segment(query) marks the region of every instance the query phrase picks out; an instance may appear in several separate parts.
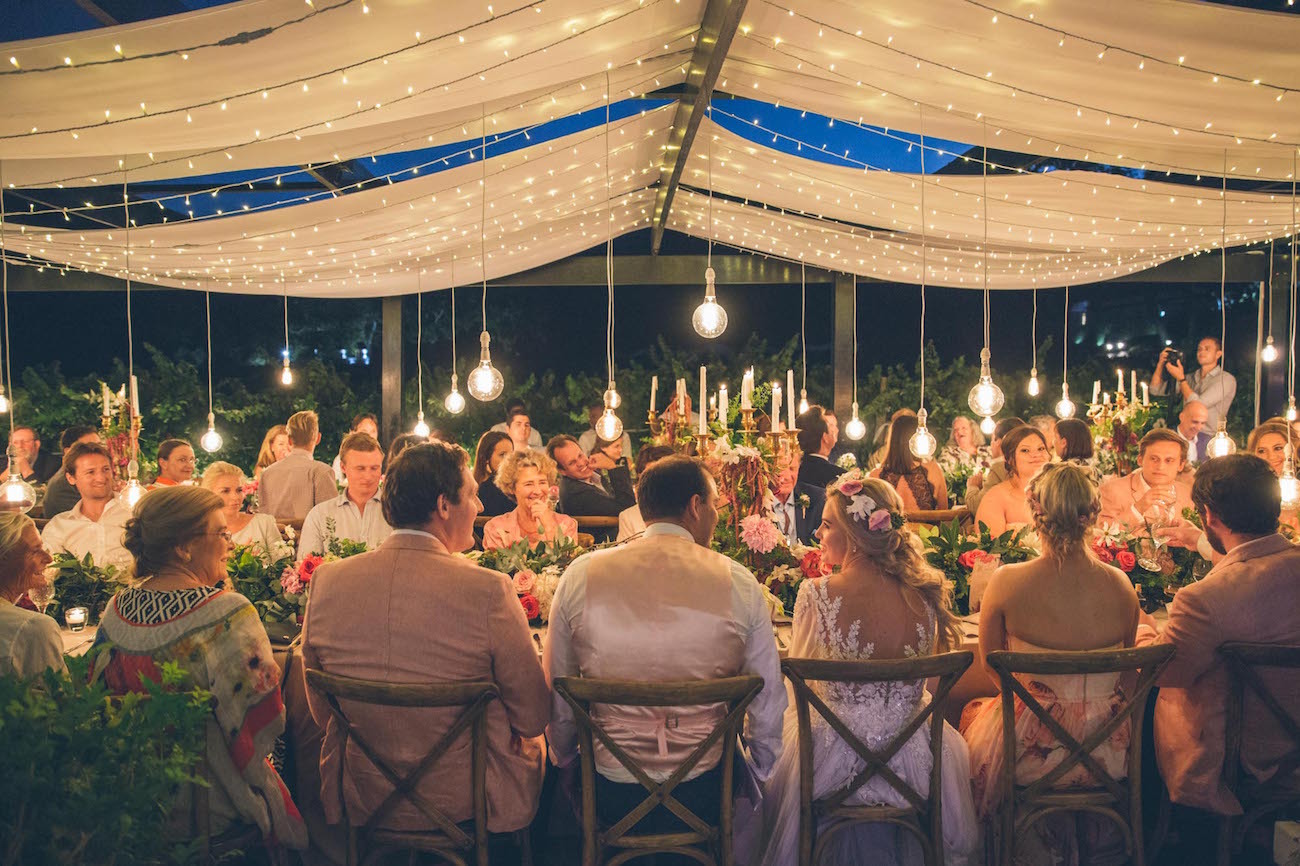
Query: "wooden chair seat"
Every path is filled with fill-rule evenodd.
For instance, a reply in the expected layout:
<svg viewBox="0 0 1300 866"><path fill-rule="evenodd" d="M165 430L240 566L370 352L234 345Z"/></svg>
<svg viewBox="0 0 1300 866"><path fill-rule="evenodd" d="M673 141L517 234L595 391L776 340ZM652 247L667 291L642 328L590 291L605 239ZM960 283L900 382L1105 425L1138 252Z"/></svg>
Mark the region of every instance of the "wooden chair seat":
<svg viewBox="0 0 1300 866"><path fill-rule="evenodd" d="M578 732L582 788L583 866L614 866L651 853L675 854L716 866L732 865L732 796L735 750L746 710L764 685L759 676L743 676L715 680L652 683L572 677L557 678L552 686L573 710ZM663 783L653 780L590 714L592 704L646 707L671 707L725 704L726 714ZM643 802L611 826L599 828L596 811L594 743L598 741L647 790ZM709 824L676 799L672 793L700 763L704 756L716 745L723 747L720 762L720 816L717 824ZM662 805L691 829L674 833L631 833L639 821Z"/></svg>
<svg viewBox="0 0 1300 866"><path fill-rule="evenodd" d="M1125 841L1126 852L1134 866L1144 866L1146 859L1143 840L1141 789L1141 733L1147 698L1158 677L1173 656L1174 648L1167 644L1128 649L1081 652L992 652L985 659L998 676L1001 694L1003 749L1002 797L996 828L997 862L1010 866L1014 861L1018 839L1042 818L1059 813L1091 813L1104 817L1119 827ZM1100 674L1136 674L1136 684L1110 718L1080 742L1025 688L1015 674L1082 676ZM1017 699L1067 751L1066 755L1052 770L1025 786L1016 782L1018 746L1015 727ZM1124 723L1131 725L1125 777L1113 778L1092 754ZM1055 786L1066 774L1082 766L1098 784L1092 787L1060 789Z"/></svg>
<svg viewBox="0 0 1300 866"><path fill-rule="evenodd" d="M974 660L973 652L965 651L909 659L866 661L838 661L788 658L781 665L794 690L798 723L800 795L799 866L812 866L820 861L829 842L836 834L860 823L889 823L902 827L919 841L928 866L942 866L944 855L942 825L942 776L944 709L949 692ZM846 725L809 685L809 681L857 684L920 681L939 678L931 700L880 749L871 749ZM848 784L817 799L813 795L815 775L811 714L813 708L866 765ZM889 767L889 762L928 722L932 761L928 796L923 796ZM904 806L853 804L846 802L875 777L883 778L910 805Z"/></svg>

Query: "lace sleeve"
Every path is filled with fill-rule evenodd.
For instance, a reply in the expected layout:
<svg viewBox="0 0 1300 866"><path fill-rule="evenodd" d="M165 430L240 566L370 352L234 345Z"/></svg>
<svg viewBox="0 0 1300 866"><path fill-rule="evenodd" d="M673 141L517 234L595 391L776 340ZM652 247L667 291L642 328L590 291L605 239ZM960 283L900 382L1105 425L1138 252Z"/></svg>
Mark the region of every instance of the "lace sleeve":
<svg viewBox="0 0 1300 866"><path fill-rule="evenodd" d="M794 607L791 644L789 654L792 658L809 658L817 656L816 648L820 619L820 610L815 597L817 579L809 579L802 582Z"/></svg>

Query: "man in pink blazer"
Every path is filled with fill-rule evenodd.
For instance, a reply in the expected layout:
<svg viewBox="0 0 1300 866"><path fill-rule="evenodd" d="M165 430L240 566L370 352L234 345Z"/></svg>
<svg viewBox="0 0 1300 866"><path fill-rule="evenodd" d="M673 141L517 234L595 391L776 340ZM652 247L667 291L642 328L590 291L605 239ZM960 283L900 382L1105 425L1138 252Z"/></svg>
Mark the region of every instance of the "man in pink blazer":
<svg viewBox="0 0 1300 866"><path fill-rule="evenodd" d="M550 696L521 606L508 578L455 555L473 546L473 520L482 507L463 449L436 442L407 448L390 466L382 496L383 515L394 530L377 550L320 566L315 573L303 634L303 664L334 674L391 683L495 681L502 695L487 708L487 813L490 832L508 832L527 826L535 813L544 771L544 731L549 720ZM321 754L322 799L328 821L362 824L393 788L352 742L343 761L343 737L323 695L309 689L310 712L325 731ZM402 709L343 704L357 730L396 768L413 768L452 723L461 709ZM471 818L469 737L465 734L417 786L420 793L457 822ZM432 829L418 810L404 803L382 822L388 828L407 830Z"/></svg>
<svg viewBox="0 0 1300 866"><path fill-rule="evenodd" d="M1206 577L1179 590L1170 606L1168 623L1156 637L1152 618L1146 617L1137 642L1173 643L1177 653L1160 678L1154 721L1156 759L1174 803L1222 814L1241 814L1240 804L1222 783L1228 675L1216 651L1223 642L1236 641L1300 645L1300 550L1277 532L1280 509L1280 489L1267 463L1251 455L1240 454L1209 460L1197 470L1192 496L1210 545L1223 556ZM1258 700L1247 699L1242 755L1243 778L1268 779L1292 746ZM1263 671L1261 675L1293 718L1300 712L1300 684L1283 670Z"/></svg>
<svg viewBox="0 0 1300 866"><path fill-rule="evenodd" d="M1141 527L1149 511L1157 505L1172 509L1172 517L1180 517L1184 508L1191 507L1190 485L1178 477L1187 464L1188 442L1171 429L1158 428L1146 433L1139 445L1139 468L1128 475L1109 479L1100 486L1100 524L1119 524L1128 528Z"/></svg>

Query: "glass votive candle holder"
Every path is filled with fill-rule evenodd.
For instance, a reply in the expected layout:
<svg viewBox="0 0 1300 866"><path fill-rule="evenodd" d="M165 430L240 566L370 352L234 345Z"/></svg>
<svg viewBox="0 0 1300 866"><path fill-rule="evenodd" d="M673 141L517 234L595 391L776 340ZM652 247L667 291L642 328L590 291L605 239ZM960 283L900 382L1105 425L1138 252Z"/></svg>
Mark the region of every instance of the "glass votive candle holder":
<svg viewBox="0 0 1300 866"><path fill-rule="evenodd" d="M73 632L79 632L84 629L88 618L88 610L84 607L74 607L68 609L65 613L65 621L69 628Z"/></svg>

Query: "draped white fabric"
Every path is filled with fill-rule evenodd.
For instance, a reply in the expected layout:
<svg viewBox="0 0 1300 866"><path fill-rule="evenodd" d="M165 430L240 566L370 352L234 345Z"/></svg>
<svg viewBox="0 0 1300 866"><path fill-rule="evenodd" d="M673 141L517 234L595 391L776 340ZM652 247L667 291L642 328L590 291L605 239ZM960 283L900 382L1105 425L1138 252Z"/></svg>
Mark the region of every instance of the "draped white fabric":
<svg viewBox="0 0 1300 866"><path fill-rule="evenodd" d="M0 158L7 187L108 186L241 170L271 178L300 167L457 143L474 150L485 114L488 134L523 129L605 105L607 84L613 101L680 85L695 46L705 0L539 0L488 5L391 0L244 0L186 15L0 46ZM1216 177L1240 179L1289 180L1300 135L1300 67L1293 62L1300 21L1293 16L1176 0L1073 2L1058 0L879 0L750 0L717 89L915 134L975 143L1001 150ZM418 260L428 290L458 284L481 279L478 161L345 195L315 194L295 203L134 229L130 241L133 278L177 287L333 297L410 293ZM1060 171L990 176L986 209L979 174L926 176L926 281L955 286L983 286L986 210L990 288L1044 287L1111 278L1219 247L1224 215L1219 190L1098 172ZM917 175L832 165L779 152L704 121L667 227L754 251L881 279L921 281L920 187ZM674 109L672 105L614 123L611 196L605 197L602 126L489 159L486 275L496 278L555 261L603 242L609 206L615 236L649 225ZM9 220L5 242L11 262L42 260L117 276L126 274L125 232L37 229ZM1228 191L1228 246L1283 237L1295 231L1289 194ZM713 139L714 220L707 220L708 139Z"/></svg>

